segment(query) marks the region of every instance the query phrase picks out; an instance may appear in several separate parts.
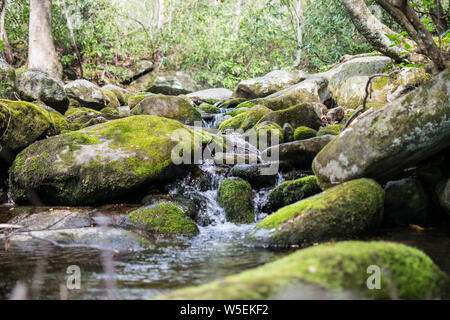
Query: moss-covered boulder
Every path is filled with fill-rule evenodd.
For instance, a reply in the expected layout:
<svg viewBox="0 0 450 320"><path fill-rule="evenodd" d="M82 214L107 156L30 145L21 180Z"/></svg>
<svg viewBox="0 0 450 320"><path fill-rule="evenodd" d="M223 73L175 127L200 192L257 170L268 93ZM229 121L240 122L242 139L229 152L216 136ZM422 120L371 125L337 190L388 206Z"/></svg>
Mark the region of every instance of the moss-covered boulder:
<svg viewBox="0 0 450 320"><path fill-rule="evenodd" d="M40 138L44 138L48 131L53 129L53 122L49 112L42 107L28 102L20 101L0 100L0 131L2 136L0 142L2 148L6 148L13 152L17 151L29 145Z"/></svg>
<svg viewBox="0 0 450 320"><path fill-rule="evenodd" d="M109 84L104 86L103 85L102 89L108 91L113 92L116 96L121 106L122 105L126 105L127 103L127 91L121 87L115 85Z"/></svg>
<svg viewBox="0 0 450 320"><path fill-rule="evenodd" d="M16 86L21 98L26 101L32 102L33 101L39 100L54 109L63 114L65 113L69 105L69 99L64 89L64 83L60 80L51 76L44 71L36 69L30 69L17 73L16 78Z"/></svg>
<svg viewBox="0 0 450 320"><path fill-rule="evenodd" d="M264 219L257 226L252 234L248 237L250 241L257 243L283 247L294 245L307 245L318 242L328 241L332 239L351 239L363 236L375 230L382 222L384 203L384 191L378 183L370 179L357 179L335 187L317 195L282 208Z"/></svg>
<svg viewBox="0 0 450 320"><path fill-rule="evenodd" d="M252 198L252 189L250 184L245 180L238 178L229 178L222 182L218 190L218 202L224 209L227 220L230 222L242 224L243 223L252 223L255 219Z"/></svg>
<svg viewBox="0 0 450 320"><path fill-rule="evenodd" d="M237 86L233 94L233 97L238 98L244 98L249 99L262 98L298 83L307 78L307 74L303 72L290 72L283 70L275 70L261 77L241 81Z"/></svg>
<svg viewBox="0 0 450 320"><path fill-rule="evenodd" d="M206 113L213 114L218 114L220 113L220 109L217 107L212 105L206 104L201 104L199 108L200 110Z"/></svg>
<svg viewBox="0 0 450 320"><path fill-rule="evenodd" d="M194 221L187 217L183 211L178 206L168 203L160 203L160 204L153 206L141 208L130 213L127 219L128 223L138 228L149 232L168 235L196 235L199 231Z"/></svg>
<svg viewBox="0 0 450 320"><path fill-rule="evenodd" d="M96 85L86 80L80 79L81 80L76 80L66 84L64 88L69 98L73 99L79 102L82 107L88 107L97 110L99 110L105 107L112 107L116 108L120 106L120 104L116 96L113 92L102 89Z"/></svg>
<svg viewBox="0 0 450 320"><path fill-rule="evenodd" d="M270 147L265 150L261 153L261 159L269 161L278 155L279 159L285 164L300 169L311 169L311 165L313 160L320 151L331 141L336 137L329 135L317 137L309 139L290 142Z"/></svg>
<svg viewBox="0 0 450 320"><path fill-rule="evenodd" d="M313 76L299 83L280 91L270 95L264 98L260 98L249 101L247 104L252 104L263 105L275 111L285 109L302 103L311 102L318 102L323 103L331 97L327 86L328 82L325 77L317 76ZM247 106L245 102L241 106Z"/></svg>
<svg viewBox="0 0 450 320"><path fill-rule="evenodd" d="M294 132L294 140L304 140L316 137L317 133L317 131L311 128L305 126L301 126L297 128L296 128Z"/></svg>
<svg viewBox="0 0 450 320"><path fill-rule="evenodd" d="M211 299L226 300L254 300L279 298L287 290L295 290L308 293L313 287L321 289L338 296L350 292L361 298L378 299L442 299L447 297L448 277L434 263L427 255L420 251L402 244L385 242L368 242L349 241L333 244L325 244L301 250L263 266L196 287L191 287L177 290L171 293L157 297L159 299L192 299L207 300ZM380 290L372 290L368 289L368 279L371 275L368 271L369 266L378 266L380 270Z"/></svg>
<svg viewBox="0 0 450 320"><path fill-rule="evenodd" d="M153 115L167 118L177 120L185 124L193 125L195 121L202 121L201 114L190 102L185 99L180 97L160 95L154 95L149 97L148 97L143 100L131 110L131 115Z"/></svg>
<svg viewBox="0 0 450 320"><path fill-rule="evenodd" d="M317 155L313 164L314 171L322 188L327 188L333 185L361 177L370 177L380 181L387 181L404 169L415 165L450 145L450 88L448 84L450 80L450 69L446 69L426 84L358 121L355 125L340 134Z"/></svg>
<svg viewBox="0 0 450 320"><path fill-rule="evenodd" d="M105 202L118 202L125 198L139 194L139 190L153 185L158 186L163 181L176 178L183 173L183 166L174 166L172 160L172 150L177 146L191 149L201 147L190 145L194 134L177 121L159 117L143 115L125 118L86 128L79 131L67 133L34 143L18 155L10 170L9 183L12 197L16 203L28 203L38 198L44 204L67 205L87 205ZM182 128L185 135L179 131L173 132Z"/></svg>
<svg viewBox="0 0 450 320"><path fill-rule="evenodd" d="M219 127L219 131L224 131L230 129L236 129L234 130L240 129L245 131L254 127L263 117L272 111L266 107L262 106L253 106L248 112L240 114L222 123Z"/></svg>
<svg viewBox="0 0 450 320"><path fill-rule="evenodd" d="M322 123L321 119L319 117L316 112L316 107L315 109L314 103L301 103L303 104L296 105L283 110L273 111L261 118L260 122L268 121L276 123L282 127L287 123L291 125L294 128L301 126L306 126L315 129L319 129Z"/></svg>
<svg viewBox="0 0 450 320"><path fill-rule="evenodd" d="M370 76L378 73L382 73L393 64L390 58L382 56L365 56L363 57L356 57L338 65L325 74L329 80L329 85L328 85L333 97L337 104L346 108L355 108L362 104L365 94L365 86Z"/></svg>
<svg viewBox="0 0 450 320"><path fill-rule="evenodd" d="M318 185L317 180L315 176L309 176L294 180L286 181L271 191L268 198L268 201L265 207L266 210L272 212L281 208L299 201L321 192L322 191Z"/></svg>
<svg viewBox="0 0 450 320"><path fill-rule="evenodd" d="M329 125L320 129L317 133L317 136L330 135L338 135L342 132L344 125L338 124L334 124L336 125Z"/></svg>

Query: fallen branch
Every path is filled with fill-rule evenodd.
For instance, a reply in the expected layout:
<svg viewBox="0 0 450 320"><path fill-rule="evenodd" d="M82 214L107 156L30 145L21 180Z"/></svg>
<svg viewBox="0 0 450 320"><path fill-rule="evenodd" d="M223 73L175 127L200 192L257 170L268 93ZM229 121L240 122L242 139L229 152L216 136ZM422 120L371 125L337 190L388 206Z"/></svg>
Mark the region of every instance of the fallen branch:
<svg viewBox="0 0 450 320"><path fill-rule="evenodd" d="M365 91L365 96L364 98L362 107L358 108L355 112L347 121L344 126L343 130L347 129L353 120L360 114L366 111L367 105L367 101L370 95L371 95L372 87L372 80L376 78L377 77L392 77L392 76L400 71L400 69L396 70L395 70L388 74L377 74L370 76L366 84Z"/></svg>

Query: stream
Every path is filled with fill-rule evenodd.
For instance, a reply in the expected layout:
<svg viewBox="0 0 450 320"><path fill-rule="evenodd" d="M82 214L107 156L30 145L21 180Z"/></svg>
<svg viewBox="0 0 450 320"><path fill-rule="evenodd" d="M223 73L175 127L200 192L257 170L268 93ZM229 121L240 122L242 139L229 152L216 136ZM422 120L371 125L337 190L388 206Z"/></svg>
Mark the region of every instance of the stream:
<svg viewBox="0 0 450 320"><path fill-rule="evenodd" d="M148 236L150 245L147 249L133 253L114 256L108 270L104 254L98 250L90 248L61 248L44 243L38 246L27 248L11 245L6 252L4 241L0 240L0 299L8 299L18 283L23 283L28 289L28 295L21 298L36 299L146 299L179 288L206 283L219 278L241 272L270 262L289 254L293 250L271 250L252 247L243 241L246 234L262 219L267 215L260 210L272 188L254 191L254 203L256 220L254 224L238 225L227 222L223 210L217 203L217 189L228 173L227 169L210 163L200 165L201 179L192 178L190 183L185 179L170 186L169 195L181 195L190 199L200 199L202 204L197 220L200 233L194 237L176 237ZM450 240L448 233L435 229L420 231L405 228L393 230L381 230L369 239L401 242L421 249L431 257L441 269L450 275L450 258L448 251ZM81 273L80 289L66 290L65 286L69 277L68 266L78 266ZM216 127L220 114L204 124L208 128ZM112 206L106 214L113 216L120 216L124 213ZM4 223L1 216L12 207L3 205L0 209L0 223ZM284 181L280 174L277 185ZM130 206L129 211L140 206Z"/></svg>

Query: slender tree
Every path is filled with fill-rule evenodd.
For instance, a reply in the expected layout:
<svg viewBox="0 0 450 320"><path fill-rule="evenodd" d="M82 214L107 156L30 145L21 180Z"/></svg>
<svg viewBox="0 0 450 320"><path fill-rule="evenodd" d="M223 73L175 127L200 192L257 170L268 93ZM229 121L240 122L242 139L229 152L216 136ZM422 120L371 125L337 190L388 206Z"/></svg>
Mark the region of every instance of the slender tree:
<svg viewBox="0 0 450 320"><path fill-rule="evenodd" d="M7 34L5 28L5 19L6 7L7 3L6 0L0 0L0 40L2 40L4 49L3 53L4 57L8 63L13 64L14 62L14 57L13 59L11 48L9 44Z"/></svg>
<svg viewBox="0 0 450 320"><path fill-rule="evenodd" d="M58 59L52 36L52 0L30 0L29 38L28 67L29 69L36 68L45 71L58 78L62 78L62 66Z"/></svg>

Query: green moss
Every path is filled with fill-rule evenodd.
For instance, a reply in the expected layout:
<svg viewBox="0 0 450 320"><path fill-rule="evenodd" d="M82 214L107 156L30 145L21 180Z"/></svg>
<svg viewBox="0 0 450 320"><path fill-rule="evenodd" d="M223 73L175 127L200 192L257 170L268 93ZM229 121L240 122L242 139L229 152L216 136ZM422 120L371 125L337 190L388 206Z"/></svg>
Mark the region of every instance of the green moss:
<svg viewBox="0 0 450 320"><path fill-rule="evenodd" d="M271 110L263 106L255 106L248 111L244 113L238 115L233 118L223 122L219 127L219 131L224 131L228 129L240 129L245 131L255 126L261 118L271 112Z"/></svg>
<svg viewBox="0 0 450 320"><path fill-rule="evenodd" d="M446 292L449 281L447 276L437 267L429 257L419 250L401 244L385 242L364 242L351 241L332 244L325 244L298 251L286 257L258 268L196 287L185 288L157 298L162 299L199 299L203 300L214 299L223 300L258 299L274 299L285 290L300 290L307 293L311 286L325 289L330 293L337 295L344 294L349 291L362 298L379 299L395 299L394 291L400 299L437 299L446 297ZM368 274L368 267L374 265L379 266L381 270L381 288L377 290L369 290L367 286Z"/></svg>
<svg viewBox="0 0 450 320"><path fill-rule="evenodd" d="M230 178L223 181L220 186L218 192L218 203L224 208L227 219L229 222L240 223L253 223L255 218L254 215L252 201L252 189L250 184L245 180L238 178Z"/></svg>
<svg viewBox="0 0 450 320"><path fill-rule="evenodd" d="M337 125L330 125L320 129L317 133L317 136L330 135L339 135L342 131L344 126L340 124L335 124Z"/></svg>
<svg viewBox="0 0 450 320"><path fill-rule="evenodd" d="M312 128L319 128L321 124L321 120L318 116L315 110L313 105L310 103L301 103L285 109L271 112L267 114L259 120L260 122L269 121L274 122L283 127L286 123L290 124L293 128L297 128L299 126L306 126Z"/></svg>
<svg viewBox="0 0 450 320"><path fill-rule="evenodd" d="M143 94L133 95L135 96L129 96L127 101L129 106L131 110L132 109L138 104L146 98L150 96L152 96L147 93Z"/></svg>
<svg viewBox="0 0 450 320"><path fill-rule="evenodd" d="M299 179L290 181L286 181L271 191L268 198L268 208L272 211L291 204L321 192L321 190L318 184L316 176L309 176Z"/></svg>
<svg viewBox="0 0 450 320"><path fill-rule="evenodd" d="M327 190L317 195L282 208L259 223L253 234L258 242L257 231L262 229L271 230L270 236L264 234L260 241L279 246L286 246L294 244L301 245L313 243L319 241L327 241L333 238L346 239L357 237L371 231L380 224L384 206L384 190L373 180L364 178L350 181ZM248 240L253 240L251 235Z"/></svg>
<svg viewBox="0 0 450 320"><path fill-rule="evenodd" d="M207 113L214 114L218 114L220 113L220 109L219 108L212 105L202 105L198 108L201 110Z"/></svg>
<svg viewBox="0 0 450 320"><path fill-rule="evenodd" d="M230 115L230 116L234 117L240 114L244 113L248 111L249 110L245 109L240 108L242 109L237 109L231 110L226 113L226 115Z"/></svg>
<svg viewBox="0 0 450 320"><path fill-rule="evenodd" d="M130 213L128 221L147 231L161 234L178 235L194 235L198 234L198 229L194 221L186 217L182 210L178 207L172 204L166 203L162 203L155 206L139 209Z"/></svg>
<svg viewBox="0 0 450 320"><path fill-rule="evenodd" d="M107 107L114 108L118 108L120 107L120 103L117 97L112 91L100 89L103 95L104 105Z"/></svg>
<svg viewBox="0 0 450 320"><path fill-rule="evenodd" d="M3 136L0 142L2 146L14 151L20 150L35 141L46 133L49 129L53 127L53 122L48 111L41 107L24 101L12 101L0 99L0 131ZM7 132L5 133L6 128L8 128Z"/></svg>
<svg viewBox="0 0 450 320"><path fill-rule="evenodd" d="M294 133L294 140L303 140L312 138L316 136L317 135L317 131L308 127L304 126L301 126L297 128Z"/></svg>
<svg viewBox="0 0 450 320"><path fill-rule="evenodd" d="M93 109L82 107L78 107L80 108L71 108L66 111L65 116L67 117L74 116L78 116L82 115L89 114L101 115L101 112Z"/></svg>
<svg viewBox="0 0 450 320"><path fill-rule="evenodd" d="M103 116L108 119L116 119L121 118L121 116L118 110L114 108L108 107L101 109L100 111Z"/></svg>

